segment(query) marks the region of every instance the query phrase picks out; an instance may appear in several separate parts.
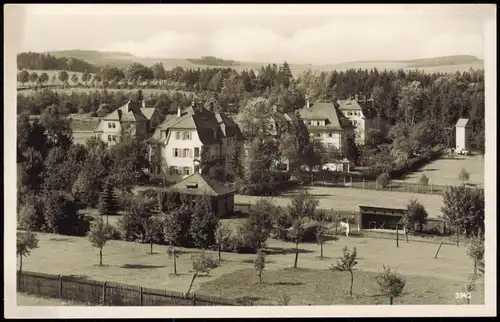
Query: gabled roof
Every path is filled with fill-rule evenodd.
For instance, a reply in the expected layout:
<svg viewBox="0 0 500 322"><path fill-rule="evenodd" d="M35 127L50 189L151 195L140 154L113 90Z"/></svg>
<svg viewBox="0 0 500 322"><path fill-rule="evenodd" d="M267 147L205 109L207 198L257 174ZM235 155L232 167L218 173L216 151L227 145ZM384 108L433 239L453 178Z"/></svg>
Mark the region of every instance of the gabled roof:
<svg viewBox="0 0 500 322"><path fill-rule="evenodd" d="M143 107L141 103L133 103L129 101L127 103L116 110L110 113L102 119L108 121L133 122L140 122L149 120L149 118L145 116L144 112L149 114L151 108L147 108ZM154 107L153 110L154 113Z"/></svg>
<svg viewBox="0 0 500 322"><path fill-rule="evenodd" d="M100 118L94 117L92 118L70 118L70 127L73 132L92 132L97 129L98 126L101 120Z"/></svg>
<svg viewBox="0 0 500 322"><path fill-rule="evenodd" d="M175 192L183 194L191 195L206 196L219 197L224 196L235 193L235 191L224 186L198 173L194 173L181 181L168 188L168 191Z"/></svg>
<svg viewBox="0 0 500 322"><path fill-rule="evenodd" d="M144 107L140 109L142 113L148 120L152 120L151 119L153 115L156 110L156 108L152 108Z"/></svg>
<svg viewBox="0 0 500 322"><path fill-rule="evenodd" d="M461 118L457 121L456 126L457 127L470 127L471 125L469 121L469 119Z"/></svg>
<svg viewBox="0 0 500 322"><path fill-rule="evenodd" d="M341 130L349 128L353 128L353 126L350 122L335 105L331 102L320 102L322 101L311 104L308 109L307 105L298 111L302 120L314 120L322 119L327 120L326 125L321 127L325 130L331 129L332 130ZM311 125L309 128L311 130L317 127L312 126Z"/></svg>
<svg viewBox="0 0 500 322"><path fill-rule="evenodd" d="M207 145L219 143L222 137L235 137L238 139L242 138L241 132L239 128L229 117L222 113L215 113L208 110L201 106L192 106L181 111L181 116L176 116L178 114L168 115L163 123L158 125L153 136L154 139L161 139L161 131L168 131L172 129L187 129L196 130L202 143Z"/></svg>
<svg viewBox="0 0 500 322"><path fill-rule="evenodd" d="M346 100L338 100L337 102L339 110L344 111L350 111L354 110L357 111L361 111L366 119L371 119L377 116L377 112L373 104L373 100L369 99L365 101L365 100L348 99Z"/></svg>

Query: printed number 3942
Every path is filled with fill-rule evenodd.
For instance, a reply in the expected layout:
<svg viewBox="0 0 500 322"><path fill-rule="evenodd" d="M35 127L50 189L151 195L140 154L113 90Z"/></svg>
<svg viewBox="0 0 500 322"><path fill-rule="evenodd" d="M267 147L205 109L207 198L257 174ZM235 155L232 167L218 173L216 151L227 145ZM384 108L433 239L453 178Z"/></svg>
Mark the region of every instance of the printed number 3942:
<svg viewBox="0 0 500 322"><path fill-rule="evenodd" d="M458 292L455 294L455 298L458 299L471 299L471 293L469 292Z"/></svg>

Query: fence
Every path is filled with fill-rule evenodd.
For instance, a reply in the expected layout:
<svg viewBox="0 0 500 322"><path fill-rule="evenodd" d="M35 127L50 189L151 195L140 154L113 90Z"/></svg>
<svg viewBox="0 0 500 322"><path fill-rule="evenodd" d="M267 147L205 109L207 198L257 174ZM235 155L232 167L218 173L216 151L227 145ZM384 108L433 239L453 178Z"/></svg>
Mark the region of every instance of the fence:
<svg viewBox="0 0 500 322"><path fill-rule="evenodd" d="M300 180L312 186L339 187L346 187L351 188L384 191L405 192L427 194L443 195L447 187L446 185L441 185L413 183L402 181L390 181L387 185L383 186L377 183L377 181L373 179L367 179L357 174L337 172L316 172L318 173L306 174L301 174L299 177Z"/></svg>
<svg viewBox="0 0 500 322"><path fill-rule="evenodd" d="M24 272L17 271L17 291L35 295L97 305L126 306L226 306L251 305L251 303L239 303L233 300L203 295L192 294L187 297L182 293L163 290L153 289L136 286L117 283L97 281L77 277L30 272Z"/></svg>

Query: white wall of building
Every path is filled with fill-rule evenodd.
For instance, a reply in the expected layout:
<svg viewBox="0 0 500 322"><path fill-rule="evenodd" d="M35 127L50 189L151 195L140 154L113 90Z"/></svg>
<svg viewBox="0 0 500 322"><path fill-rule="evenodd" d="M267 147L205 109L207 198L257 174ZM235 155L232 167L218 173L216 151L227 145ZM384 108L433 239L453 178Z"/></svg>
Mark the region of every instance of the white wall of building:
<svg viewBox="0 0 500 322"><path fill-rule="evenodd" d="M472 130L471 128L463 127L456 127L456 150L469 149L470 149L470 139Z"/></svg>
<svg viewBox="0 0 500 322"><path fill-rule="evenodd" d="M162 170L167 176L169 178L176 181L184 178L194 173L195 169L195 159L200 159L201 151L203 145L196 130L192 129L172 129L165 138L163 131L161 141L165 140L166 144L162 149ZM171 167L175 167L175 173L171 172ZM184 133L189 133L189 136L184 137ZM180 136L176 136L178 132ZM173 151L177 151L175 155Z"/></svg>
<svg viewBox="0 0 500 322"><path fill-rule="evenodd" d="M102 132L97 134L103 142L107 143L108 145L112 145L116 144L119 140L121 133L121 125L119 121L111 121L101 120L101 122L99 126L99 130L103 131Z"/></svg>

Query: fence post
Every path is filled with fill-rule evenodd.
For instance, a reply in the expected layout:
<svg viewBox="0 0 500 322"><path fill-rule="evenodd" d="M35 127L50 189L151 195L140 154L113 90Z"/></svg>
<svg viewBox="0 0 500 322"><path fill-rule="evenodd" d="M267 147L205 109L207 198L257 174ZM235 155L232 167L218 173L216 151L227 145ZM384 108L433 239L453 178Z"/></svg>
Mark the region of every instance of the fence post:
<svg viewBox="0 0 500 322"><path fill-rule="evenodd" d="M392 191L392 181L389 181L389 190Z"/></svg>
<svg viewBox="0 0 500 322"><path fill-rule="evenodd" d="M433 184L431 182L431 194L433 194Z"/></svg>
<svg viewBox="0 0 500 322"><path fill-rule="evenodd" d="M18 282L17 288L17 292L21 292L23 291L22 288L22 271L20 270L16 271L18 272L17 277L17 284Z"/></svg>
<svg viewBox="0 0 500 322"><path fill-rule="evenodd" d="M363 189L365 189L365 179L363 176Z"/></svg>
<svg viewBox="0 0 500 322"><path fill-rule="evenodd" d="M196 297L195 293L193 293L192 298L193 307L194 306L196 306Z"/></svg>
<svg viewBox="0 0 500 322"><path fill-rule="evenodd" d="M396 239L397 247L399 247L399 227L397 223L396 225Z"/></svg>
<svg viewBox="0 0 500 322"><path fill-rule="evenodd" d="M143 287L140 287L140 306L143 306Z"/></svg>
<svg viewBox="0 0 500 322"><path fill-rule="evenodd" d="M344 187L346 184L346 176L344 174Z"/></svg>
<svg viewBox="0 0 500 322"><path fill-rule="evenodd" d="M407 189L406 180L404 180L404 190L406 193Z"/></svg>
<svg viewBox="0 0 500 322"><path fill-rule="evenodd" d="M103 305L105 305L106 301L106 282L107 284L106 280L103 284L103 290L102 288L103 296Z"/></svg>
<svg viewBox="0 0 500 322"><path fill-rule="evenodd" d="M352 175L350 178L350 186L352 189Z"/></svg>
<svg viewBox="0 0 500 322"><path fill-rule="evenodd" d="M420 186L418 182L417 183L417 193L420 193Z"/></svg>
<svg viewBox="0 0 500 322"><path fill-rule="evenodd" d="M63 298L62 297L63 289L63 275L60 275L59 278L59 299Z"/></svg>

